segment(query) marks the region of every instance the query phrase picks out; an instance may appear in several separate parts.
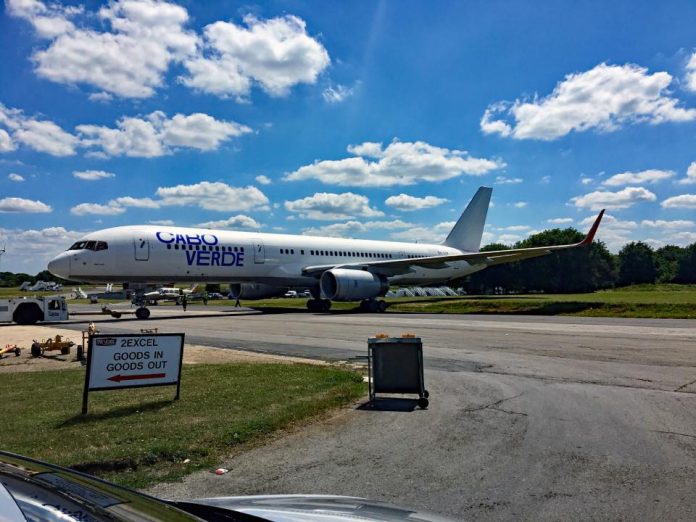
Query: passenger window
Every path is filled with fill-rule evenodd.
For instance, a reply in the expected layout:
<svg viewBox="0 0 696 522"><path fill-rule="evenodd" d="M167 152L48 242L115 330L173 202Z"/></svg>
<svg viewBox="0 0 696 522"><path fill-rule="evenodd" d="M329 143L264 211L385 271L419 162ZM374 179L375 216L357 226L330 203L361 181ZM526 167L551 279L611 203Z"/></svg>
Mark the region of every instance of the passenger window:
<svg viewBox="0 0 696 522"><path fill-rule="evenodd" d="M244 252L244 247L240 247L240 252L244 253L242 252Z"/></svg>
<svg viewBox="0 0 696 522"><path fill-rule="evenodd" d="M234 250L235 253L236 251L237 253L238 249L235 245Z"/></svg>
<svg viewBox="0 0 696 522"><path fill-rule="evenodd" d="M290 253L293 255L294 255L294 248L293 250L292 248Z"/></svg>
<svg viewBox="0 0 696 522"><path fill-rule="evenodd" d="M300 251L302 256L303 254L304 256L304 249L303 249Z"/></svg>
<svg viewBox="0 0 696 522"><path fill-rule="evenodd" d="M167 244L167 249L171 249L171 244Z"/></svg>
<svg viewBox="0 0 696 522"><path fill-rule="evenodd" d="M179 245L177 244L175 244L174 247L175 250L178 250L179 249Z"/></svg>

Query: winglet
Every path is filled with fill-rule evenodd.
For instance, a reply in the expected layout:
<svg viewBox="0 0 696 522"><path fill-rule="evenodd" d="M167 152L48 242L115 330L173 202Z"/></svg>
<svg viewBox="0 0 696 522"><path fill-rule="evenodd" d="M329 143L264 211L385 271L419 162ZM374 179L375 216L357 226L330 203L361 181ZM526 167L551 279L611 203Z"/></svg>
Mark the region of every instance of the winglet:
<svg viewBox="0 0 696 522"><path fill-rule="evenodd" d="M593 240L603 216L606 209L602 209L591 228L587 235L579 245L584 246L589 245Z"/></svg>

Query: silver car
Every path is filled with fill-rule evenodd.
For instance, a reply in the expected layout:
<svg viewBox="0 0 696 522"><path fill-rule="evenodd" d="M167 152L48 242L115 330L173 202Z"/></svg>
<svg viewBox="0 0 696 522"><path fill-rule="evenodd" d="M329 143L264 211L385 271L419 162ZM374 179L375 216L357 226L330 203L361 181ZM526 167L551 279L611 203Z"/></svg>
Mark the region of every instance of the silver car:
<svg viewBox="0 0 696 522"><path fill-rule="evenodd" d="M284 522L310 521L315 522L377 522L445 522L449 519L353 497L317 495L280 495L212 498L186 501L169 501L158 499L89 475L0 450L0 521L82 522L103 521L166 521L177 522L200 521L255 522L261 521Z"/></svg>

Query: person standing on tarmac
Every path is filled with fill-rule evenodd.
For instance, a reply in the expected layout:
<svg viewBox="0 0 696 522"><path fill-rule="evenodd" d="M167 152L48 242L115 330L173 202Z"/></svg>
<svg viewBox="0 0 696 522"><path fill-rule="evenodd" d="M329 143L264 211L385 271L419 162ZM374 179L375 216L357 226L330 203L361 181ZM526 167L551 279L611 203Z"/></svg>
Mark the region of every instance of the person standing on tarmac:
<svg viewBox="0 0 696 522"><path fill-rule="evenodd" d="M183 294L181 301L183 310L185 312L187 308L187 298L186 294Z"/></svg>

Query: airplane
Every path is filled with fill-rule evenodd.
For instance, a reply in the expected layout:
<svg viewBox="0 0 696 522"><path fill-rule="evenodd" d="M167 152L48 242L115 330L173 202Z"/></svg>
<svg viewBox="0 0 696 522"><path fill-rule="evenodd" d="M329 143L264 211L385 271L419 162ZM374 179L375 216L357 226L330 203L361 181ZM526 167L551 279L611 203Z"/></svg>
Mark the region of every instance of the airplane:
<svg viewBox="0 0 696 522"><path fill-rule="evenodd" d="M161 287L151 291L144 292L142 295L144 301L150 304L154 304L161 300L171 300L179 304L181 303L182 296L185 295L189 298L193 295L198 285L194 285L188 289L182 289L174 287Z"/></svg>
<svg viewBox="0 0 696 522"><path fill-rule="evenodd" d="M540 247L483 252L479 250L492 191L490 187L480 187L442 244L428 244L204 229L149 225L116 227L89 233L49 262L48 271L65 279L95 282L136 283L176 282L229 283L231 297L252 300L283 295L289 289L309 289L312 296L306 307L313 312L329 312L332 301L360 301L361 311L384 312L387 302L376 299L385 295L391 285L420 285L439 284L468 275L494 265L546 255L556 251L586 246L592 242L604 213L600 212L586 237L579 243ZM136 302L136 318L147 319L150 314L142 299Z"/></svg>

